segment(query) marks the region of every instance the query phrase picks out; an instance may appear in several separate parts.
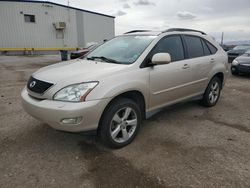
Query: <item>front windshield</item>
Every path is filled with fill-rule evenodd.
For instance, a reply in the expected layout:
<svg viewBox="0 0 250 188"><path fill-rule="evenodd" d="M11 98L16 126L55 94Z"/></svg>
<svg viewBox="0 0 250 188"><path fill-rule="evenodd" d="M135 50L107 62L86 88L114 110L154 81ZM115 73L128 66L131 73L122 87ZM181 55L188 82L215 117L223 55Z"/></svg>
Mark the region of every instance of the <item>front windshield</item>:
<svg viewBox="0 0 250 188"><path fill-rule="evenodd" d="M249 56L250 56L250 50L248 50L242 55Z"/></svg>
<svg viewBox="0 0 250 188"><path fill-rule="evenodd" d="M125 64L130 64L135 62L142 53L148 46L157 36L138 36L131 35L127 36L120 36L113 39L109 41L98 47L90 53L88 54L86 58L91 60L96 59L103 60L103 61L107 62Z"/></svg>
<svg viewBox="0 0 250 188"><path fill-rule="evenodd" d="M246 50L250 49L250 46L237 46L232 49L236 50Z"/></svg>

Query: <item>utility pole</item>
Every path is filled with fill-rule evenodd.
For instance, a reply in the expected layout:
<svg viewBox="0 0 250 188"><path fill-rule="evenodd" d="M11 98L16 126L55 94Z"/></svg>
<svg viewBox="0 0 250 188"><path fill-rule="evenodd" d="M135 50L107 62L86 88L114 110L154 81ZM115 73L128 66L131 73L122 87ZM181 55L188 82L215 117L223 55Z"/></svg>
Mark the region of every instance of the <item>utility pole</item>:
<svg viewBox="0 0 250 188"><path fill-rule="evenodd" d="M224 41L224 32L222 32L221 41L221 45L223 45Z"/></svg>
<svg viewBox="0 0 250 188"><path fill-rule="evenodd" d="M69 0L67 1L68 11L68 21L70 24L70 1Z"/></svg>

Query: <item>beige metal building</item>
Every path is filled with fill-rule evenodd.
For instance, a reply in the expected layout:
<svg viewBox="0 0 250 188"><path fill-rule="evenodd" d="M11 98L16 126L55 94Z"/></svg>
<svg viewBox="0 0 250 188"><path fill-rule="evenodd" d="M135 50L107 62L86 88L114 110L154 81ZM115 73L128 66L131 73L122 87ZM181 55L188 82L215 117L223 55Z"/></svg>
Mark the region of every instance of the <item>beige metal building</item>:
<svg viewBox="0 0 250 188"><path fill-rule="evenodd" d="M107 15L67 6L51 2L43 1L31 1L27 0L19 1L10 1L4 0L0 2L0 51L23 50L21 49L31 50L48 50L69 49L73 49L79 47L84 47L89 43L95 42L99 43L106 39L114 38L114 17Z"/></svg>

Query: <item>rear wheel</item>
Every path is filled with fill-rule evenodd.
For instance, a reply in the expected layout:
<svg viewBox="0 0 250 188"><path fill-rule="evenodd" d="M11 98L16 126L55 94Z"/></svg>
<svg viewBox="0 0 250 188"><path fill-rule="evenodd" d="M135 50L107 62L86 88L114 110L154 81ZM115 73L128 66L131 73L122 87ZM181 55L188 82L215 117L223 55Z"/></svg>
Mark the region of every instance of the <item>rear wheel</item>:
<svg viewBox="0 0 250 188"><path fill-rule="evenodd" d="M215 103L217 103L219 99L222 86L222 82L221 81L218 77L214 77L209 83L203 96L202 102L204 106L211 107L215 105L217 104Z"/></svg>
<svg viewBox="0 0 250 188"><path fill-rule="evenodd" d="M137 104L133 101L129 99L125 98L119 98L121 99L117 99L110 104L107 108L104 113L99 126L99 130L98 131L102 141L108 146L114 148L120 148L125 146L131 143L135 137L139 130L141 122L141 114L140 109Z"/></svg>

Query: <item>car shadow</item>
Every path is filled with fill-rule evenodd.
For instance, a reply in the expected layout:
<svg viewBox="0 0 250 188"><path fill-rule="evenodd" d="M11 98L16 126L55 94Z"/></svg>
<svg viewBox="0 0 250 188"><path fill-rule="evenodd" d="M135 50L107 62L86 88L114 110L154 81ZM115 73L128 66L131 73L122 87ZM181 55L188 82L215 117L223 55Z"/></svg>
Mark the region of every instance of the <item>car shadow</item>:
<svg viewBox="0 0 250 188"><path fill-rule="evenodd" d="M19 166L17 172L22 179L24 179L32 175L38 177L44 176L47 181L53 178L53 182L56 182L63 187L80 185L84 185L87 187L119 187L123 185L130 187L164 187L161 182L158 181L156 177L150 176L145 172L136 169L128 159L115 155L113 150L107 148L97 141L96 136L92 133L70 133L54 130L47 125L40 122L38 125L33 125L25 130L21 131L19 134L15 135L15 139L7 137L2 141L0 148L2 153L12 153L8 157L8 163L2 169L4 174L16 166ZM49 186L48 182L40 182L39 186L45 183ZM25 173L21 173L18 171L25 171ZM80 173L75 177L76 172ZM61 166L63 162L63 169Z"/></svg>
<svg viewBox="0 0 250 188"><path fill-rule="evenodd" d="M12 166L18 165L20 169L39 177L41 173L46 172L45 179L53 178L60 185L64 187L77 185L81 184L87 187L120 187L125 184L128 187L164 187L164 183L160 181L153 174L149 175L144 169L137 169L131 161L125 157L116 154L114 150L104 147L98 140L96 136L93 132L83 133L71 133L54 130L45 124L35 121L30 125L16 134L14 139L9 137L3 140L1 144L4 148L0 146L1 152L7 153L10 147L15 154L8 157L12 160L7 164L8 168ZM182 113L182 114L194 108L204 108L199 106L197 101L189 101L180 103L164 108L159 112L155 114L148 119L149 122L160 121L165 121L165 117ZM169 149L176 151L176 145L171 145L172 141L168 139L163 145ZM138 139L139 143L131 146L132 148L143 147L139 144L147 143L147 141L139 142L145 139ZM122 151L131 151L130 147L126 148L123 148ZM149 126L150 124L143 122L143 126ZM30 175L22 174L24 179ZM23 161L19 161L20 155ZM63 161L63 170L61 165ZM60 177L56 175L60 173ZM174 156L177 153L173 152ZM73 175L76 173L77 177ZM144 132L147 132L147 128Z"/></svg>
<svg viewBox="0 0 250 188"><path fill-rule="evenodd" d="M174 113L179 113L185 111L190 111L188 110L195 108L193 107L200 109L206 109L201 105L199 100L193 100L189 101L186 101L178 103L165 107L162 108L158 110L152 114L146 119L150 121L156 121L154 120L160 119L167 114L169 115Z"/></svg>
<svg viewBox="0 0 250 188"><path fill-rule="evenodd" d="M242 73L238 74L240 75L236 75L239 77L249 79L250 78L250 74Z"/></svg>

